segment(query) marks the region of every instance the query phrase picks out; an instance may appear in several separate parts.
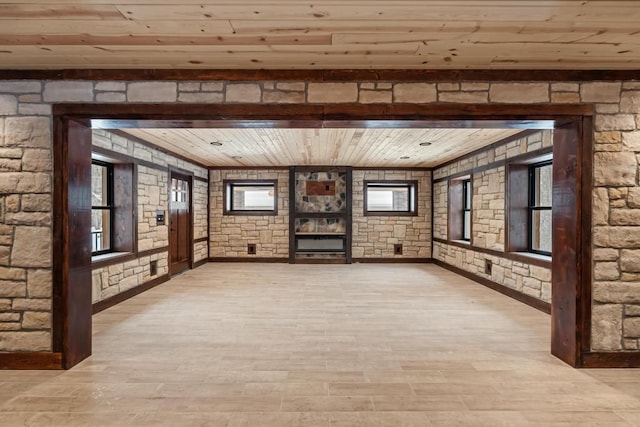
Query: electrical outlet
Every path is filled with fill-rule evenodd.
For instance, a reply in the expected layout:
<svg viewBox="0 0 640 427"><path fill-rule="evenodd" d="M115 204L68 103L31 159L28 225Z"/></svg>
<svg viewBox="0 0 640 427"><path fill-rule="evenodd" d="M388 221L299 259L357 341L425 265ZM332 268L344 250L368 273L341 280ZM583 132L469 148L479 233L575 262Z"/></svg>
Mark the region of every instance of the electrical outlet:
<svg viewBox="0 0 640 427"><path fill-rule="evenodd" d="M401 244L394 244L394 248L393 251L394 255L402 255L403 251L403 245Z"/></svg>
<svg viewBox="0 0 640 427"><path fill-rule="evenodd" d="M257 254L257 245L255 244L250 244L252 243L248 244L248 250L247 252L249 255L253 255Z"/></svg>

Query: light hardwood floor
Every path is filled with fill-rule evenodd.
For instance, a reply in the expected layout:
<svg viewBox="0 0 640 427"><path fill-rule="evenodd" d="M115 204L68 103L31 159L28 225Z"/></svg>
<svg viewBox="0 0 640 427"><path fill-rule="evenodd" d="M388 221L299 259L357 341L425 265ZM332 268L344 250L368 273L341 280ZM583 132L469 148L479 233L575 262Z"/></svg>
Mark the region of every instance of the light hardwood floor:
<svg viewBox="0 0 640 427"><path fill-rule="evenodd" d="M365 264L343 265L208 264L95 316L93 356L68 372L0 371L0 426L28 425L153 426L428 426L432 425L505 426L531 425L548 426L619 426L640 425L640 370L573 370L549 354L550 319L547 315L433 265L401 265Z"/></svg>

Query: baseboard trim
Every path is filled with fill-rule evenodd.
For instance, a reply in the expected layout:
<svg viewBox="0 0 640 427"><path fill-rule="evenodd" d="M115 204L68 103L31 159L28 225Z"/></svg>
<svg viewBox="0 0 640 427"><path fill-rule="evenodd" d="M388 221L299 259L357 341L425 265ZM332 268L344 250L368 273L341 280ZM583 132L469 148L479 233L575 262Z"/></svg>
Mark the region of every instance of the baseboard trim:
<svg viewBox="0 0 640 427"><path fill-rule="evenodd" d="M354 263L431 263L434 261L430 258L403 258L397 257L399 258L353 258L352 261Z"/></svg>
<svg viewBox="0 0 640 427"><path fill-rule="evenodd" d="M93 314L96 314L135 296L166 282L170 279L170 275L163 275L142 284L101 301L97 302L92 305Z"/></svg>
<svg viewBox="0 0 640 427"><path fill-rule="evenodd" d="M193 269L195 269L203 265L208 263L209 261L209 259L208 258L204 258L204 259L197 261L193 263Z"/></svg>
<svg viewBox="0 0 640 427"><path fill-rule="evenodd" d="M210 257L208 262L238 262L261 263L288 263L290 259L283 257L284 258L274 257Z"/></svg>
<svg viewBox="0 0 640 427"><path fill-rule="evenodd" d="M519 292L498 283L448 264L436 259L433 259L433 263L439 266L476 282L489 288L521 302L547 314L551 314L551 304L525 294Z"/></svg>
<svg viewBox="0 0 640 427"><path fill-rule="evenodd" d="M30 352L8 353L0 353L0 370L59 370L63 369L62 362L62 353L52 352Z"/></svg>
<svg viewBox="0 0 640 427"><path fill-rule="evenodd" d="M640 368L640 352L630 352L590 352L582 354L582 361L581 368Z"/></svg>

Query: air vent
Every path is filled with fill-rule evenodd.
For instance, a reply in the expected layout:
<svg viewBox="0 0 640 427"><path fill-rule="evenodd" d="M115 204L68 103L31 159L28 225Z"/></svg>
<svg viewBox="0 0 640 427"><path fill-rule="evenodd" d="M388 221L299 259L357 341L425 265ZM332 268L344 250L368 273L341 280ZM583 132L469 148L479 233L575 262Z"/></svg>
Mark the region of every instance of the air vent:
<svg viewBox="0 0 640 427"><path fill-rule="evenodd" d="M484 270L485 274L490 275L492 274L492 261L488 259L485 259Z"/></svg>
<svg viewBox="0 0 640 427"><path fill-rule="evenodd" d="M157 260L155 260L150 262L150 276L154 276L157 275L157 267L158 263Z"/></svg>
<svg viewBox="0 0 640 427"><path fill-rule="evenodd" d="M250 244L252 243L248 244L248 250L247 252L249 255L253 255L257 254L257 245L255 244Z"/></svg>
<svg viewBox="0 0 640 427"><path fill-rule="evenodd" d="M401 244L394 244L394 248L393 250L394 255L402 255L403 253L403 245Z"/></svg>

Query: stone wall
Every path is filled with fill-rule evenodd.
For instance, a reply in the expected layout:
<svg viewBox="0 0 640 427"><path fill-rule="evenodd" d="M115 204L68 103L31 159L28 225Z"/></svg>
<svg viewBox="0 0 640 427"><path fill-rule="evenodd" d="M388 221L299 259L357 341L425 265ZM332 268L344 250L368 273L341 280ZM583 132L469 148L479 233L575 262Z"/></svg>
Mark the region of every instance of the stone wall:
<svg viewBox="0 0 640 427"><path fill-rule="evenodd" d="M289 254L289 173L288 169L276 169L272 170L210 170L210 257L245 257L288 258ZM233 215L224 215L223 210L225 202L224 195L223 180L233 180L236 179L278 180L277 189L278 196L277 207L277 216ZM248 244L256 244L256 255L248 255Z"/></svg>
<svg viewBox="0 0 640 427"><path fill-rule="evenodd" d="M100 301L169 273L168 256L169 237L167 225L157 225L156 220L156 211L161 210L165 211L166 224L169 217L169 167L175 167L192 172L197 177L204 178L208 176L207 170L137 142L104 130L93 130L93 145L140 160L152 162L156 167L139 164L137 168L137 235L138 252L165 248L162 252L99 268L92 269L93 303ZM194 240L207 237L207 201L208 183L194 179L193 191L194 229ZM194 262L207 257L207 241L194 244ZM152 261L157 261L157 273L151 276L150 265Z"/></svg>
<svg viewBox="0 0 640 427"><path fill-rule="evenodd" d="M423 171L395 170L354 170L352 176L353 183L352 190L352 258L431 258L431 172ZM418 180L417 199L418 216L364 216L364 180L371 181L400 180ZM394 244L403 244L403 255L394 255Z"/></svg>
<svg viewBox="0 0 640 427"><path fill-rule="evenodd" d="M637 119L640 112L640 83L635 81L589 82L495 82L455 81L426 82L362 81L328 82L276 81L242 82L209 81L159 82L135 81L16 81L0 81L0 265L2 277L0 291L0 350L50 350L49 325L36 330L24 323L24 312L48 313L51 309L51 242L52 234L50 212L33 206L49 206L52 192L51 153L52 104L57 103L273 103L405 103L441 105L453 103L544 105L586 103L595 105L595 128L593 228L595 263L608 263L597 270L616 270L618 274L608 273L607 279L594 278L593 288L592 349L597 350L636 350L638 346L638 311L640 304L640 282L633 259L640 246L638 159L640 151L640 124ZM451 173L442 169L434 177Z"/></svg>
<svg viewBox="0 0 640 427"><path fill-rule="evenodd" d="M460 159L433 171L434 177L441 179L457 174L468 173L472 175L472 215L471 240L468 248L438 242L434 242L433 257L444 262L546 302L551 302L551 272L549 268L537 267L524 262L510 260L506 255L500 256L496 253L505 253L505 166L501 165L491 168L492 164L552 145L552 131L545 130ZM434 182L434 212L440 213L434 219L434 234L436 238L447 240L447 227L448 179ZM491 260L493 265L491 274L484 274L485 259ZM475 167L489 167L486 169L472 174ZM474 248L496 251L490 255Z"/></svg>

